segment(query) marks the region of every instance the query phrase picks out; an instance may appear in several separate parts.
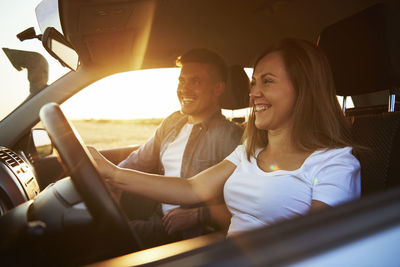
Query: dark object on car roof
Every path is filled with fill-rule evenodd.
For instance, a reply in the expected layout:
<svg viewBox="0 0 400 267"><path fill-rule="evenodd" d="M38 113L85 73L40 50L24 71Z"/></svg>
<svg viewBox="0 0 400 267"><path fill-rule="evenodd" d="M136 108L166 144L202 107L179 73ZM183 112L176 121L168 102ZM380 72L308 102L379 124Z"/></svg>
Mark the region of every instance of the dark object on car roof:
<svg viewBox="0 0 400 267"><path fill-rule="evenodd" d="M320 35L318 46L323 49L328 58L332 68L337 92L338 95L345 96L351 96L386 90L390 90L396 88L400 88L400 76L396 73L393 65L391 61L392 57L388 38L386 22L385 7L383 4L377 4L355 15L338 22L326 28Z"/></svg>

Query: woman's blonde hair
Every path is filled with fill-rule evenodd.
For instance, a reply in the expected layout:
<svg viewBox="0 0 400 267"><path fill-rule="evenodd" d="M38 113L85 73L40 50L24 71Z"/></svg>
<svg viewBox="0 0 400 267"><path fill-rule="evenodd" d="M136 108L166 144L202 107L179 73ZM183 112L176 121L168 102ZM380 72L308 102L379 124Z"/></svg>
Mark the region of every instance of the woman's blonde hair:
<svg viewBox="0 0 400 267"><path fill-rule="evenodd" d="M283 59L285 68L296 91L297 97L293 112L293 118L292 135L293 141L301 150L310 151L326 148L338 148L352 145L350 126L343 113L336 97L332 73L327 59L323 52L316 46L306 41L295 39L284 39L268 48L265 52L261 54L255 62L253 72L256 68L258 63L267 55L273 52L279 52ZM243 139L245 142L247 157L250 161L251 156L255 157L255 152L257 148L266 146L268 142L267 130L256 129L254 110L251 111ZM252 108L253 103L249 102Z"/></svg>

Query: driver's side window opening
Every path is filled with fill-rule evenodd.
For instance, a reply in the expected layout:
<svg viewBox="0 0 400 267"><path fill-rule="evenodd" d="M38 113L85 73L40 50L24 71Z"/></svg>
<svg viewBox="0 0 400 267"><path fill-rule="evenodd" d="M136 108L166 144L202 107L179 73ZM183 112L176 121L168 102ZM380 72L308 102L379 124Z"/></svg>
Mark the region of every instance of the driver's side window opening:
<svg viewBox="0 0 400 267"><path fill-rule="evenodd" d="M77 94L61 105L62 109L81 135L84 142L88 145L94 146L99 149L121 147L142 144L153 135L157 127L164 118L173 112L179 109L179 103L176 96L176 87L178 80L179 72L179 68L170 68L168 69L156 69L126 72L113 75L105 78L87 87Z"/></svg>

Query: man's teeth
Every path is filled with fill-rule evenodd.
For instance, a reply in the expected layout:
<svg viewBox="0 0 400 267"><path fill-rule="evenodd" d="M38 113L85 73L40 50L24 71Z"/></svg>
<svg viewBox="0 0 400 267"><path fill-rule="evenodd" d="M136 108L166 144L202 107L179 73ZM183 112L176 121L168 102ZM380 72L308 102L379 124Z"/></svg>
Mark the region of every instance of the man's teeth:
<svg viewBox="0 0 400 267"><path fill-rule="evenodd" d="M182 102L187 103L193 102L195 99L194 98L184 97L183 99L182 97Z"/></svg>

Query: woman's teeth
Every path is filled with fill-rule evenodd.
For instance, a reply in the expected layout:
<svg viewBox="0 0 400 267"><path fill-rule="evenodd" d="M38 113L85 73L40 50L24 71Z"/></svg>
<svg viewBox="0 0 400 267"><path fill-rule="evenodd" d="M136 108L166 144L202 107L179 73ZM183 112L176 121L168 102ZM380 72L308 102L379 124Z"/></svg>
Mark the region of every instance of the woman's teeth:
<svg viewBox="0 0 400 267"><path fill-rule="evenodd" d="M264 111L270 108L272 106L268 104L256 104L254 108L256 112Z"/></svg>

